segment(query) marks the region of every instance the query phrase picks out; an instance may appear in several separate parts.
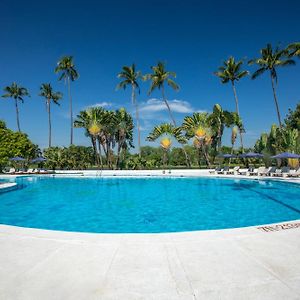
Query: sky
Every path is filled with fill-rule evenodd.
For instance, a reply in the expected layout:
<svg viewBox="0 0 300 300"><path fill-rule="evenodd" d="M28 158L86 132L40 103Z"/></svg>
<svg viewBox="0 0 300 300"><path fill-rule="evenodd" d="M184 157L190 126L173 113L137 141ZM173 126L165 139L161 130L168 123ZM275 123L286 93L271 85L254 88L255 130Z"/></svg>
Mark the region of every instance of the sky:
<svg viewBox="0 0 300 300"><path fill-rule="evenodd" d="M57 61L64 55L72 55L80 76L78 80L72 83L74 115L90 106L99 105L109 109L125 108L134 113L130 100L130 89L116 91L117 75L123 66L134 63L143 74L151 72L150 67L161 61L166 62L166 68L177 73L176 81L180 86L178 93L167 87L166 94L178 123L182 122L184 117L196 111L211 111L214 104L218 103L226 110L235 111L235 102L230 84L222 84L214 73L224 60L231 56L247 61L252 58L259 56L259 50L269 43L283 47L292 42L300 41L300 28L299 23L300 1L287 0L279 5L274 0L202 1L180 0L124 1L24 1L2 0L0 20L1 36L0 59L0 88L2 93L3 88L15 81L29 90L31 97L25 99L24 105L20 103L20 119L22 131L28 134L31 140L42 148L47 147L48 135L48 127L45 100L38 95L41 83L51 83L55 91L61 91L64 95L60 106L52 107L53 146L68 146L70 128L67 88L54 72ZM268 131L272 123L278 123L274 103L269 75L265 73L254 81L247 77L237 83L237 93L239 98L240 112L246 131L244 139L246 146L251 147L262 132ZM150 144L144 140L154 125L170 121L159 90L148 96L149 82L141 82L141 94L137 96L141 112L142 145ZM300 62L298 58L297 65L278 69L278 84L277 88L280 110L284 117L290 108L295 108L300 101ZM0 103L0 119L4 119L10 129L16 130L16 118L13 100L1 98ZM89 140L85 137L83 129L74 129L74 143L78 145L89 145ZM224 145L230 145L230 131L226 130L223 140ZM255 71L255 67L243 66L251 72Z"/></svg>

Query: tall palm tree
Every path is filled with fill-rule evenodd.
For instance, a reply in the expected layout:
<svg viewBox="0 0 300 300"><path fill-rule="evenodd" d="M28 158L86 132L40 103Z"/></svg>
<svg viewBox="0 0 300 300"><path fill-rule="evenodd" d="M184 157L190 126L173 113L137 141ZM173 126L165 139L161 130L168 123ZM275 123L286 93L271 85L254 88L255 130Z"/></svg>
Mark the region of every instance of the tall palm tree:
<svg viewBox="0 0 300 300"><path fill-rule="evenodd" d="M296 56L300 58L300 42L297 42L293 43L289 45L288 44L287 51L289 51L289 56L292 57L296 57Z"/></svg>
<svg viewBox="0 0 300 300"><path fill-rule="evenodd" d="M182 134L181 128L168 123L165 123L158 126L154 127L153 131L151 132L147 138L148 141L156 141L159 137L160 139L160 145L164 151L163 162L163 163L165 167L167 154L172 144L172 139L174 139L181 144L186 143L186 139L185 138Z"/></svg>
<svg viewBox="0 0 300 300"><path fill-rule="evenodd" d="M165 83L167 83L170 87L176 91L180 90L178 84L170 77L176 78L176 73L171 71L167 71L165 68L165 64L162 62L158 62L157 66L152 66L151 68L153 72L152 74L147 74L144 76L144 80L151 80L151 83L150 88L148 94L149 95L156 89L161 90L162 96L162 98L165 103L169 113L171 120L173 123L176 128L176 122L174 118L169 104L165 95Z"/></svg>
<svg viewBox="0 0 300 300"><path fill-rule="evenodd" d="M242 60L238 61L235 61L235 58L231 56L228 60L224 61L223 66L219 67L218 71L214 73L217 77L218 76L223 84L230 82L232 86L235 101L236 109L236 113L240 116L238 99L235 86L235 82L237 82L242 78L248 75L249 73L248 71L242 70L241 69L243 62ZM242 149L243 151L243 141L242 130L239 130L240 136L240 140Z"/></svg>
<svg viewBox="0 0 300 300"><path fill-rule="evenodd" d="M150 88L148 93L149 95L156 89L161 90L162 96L162 98L168 110L170 118L175 128L177 126L176 121L171 110L169 103L165 95L165 84L169 85L170 87L176 91L180 90L179 89L179 85L172 79L170 78L176 78L176 73L171 71L167 71L165 68L165 64L162 62L158 62L157 66L152 66L151 68L153 72L152 74L147 74L144 76L144 80L150 80L151 82ZM187 165L190 166L190 161L188 156L184 148L185 147L182 147L186 160Z"/></svg>
<svg viewBox="0 0 300 300"><path fill-rule="evenodd" d="M19 132L21 132L20 126L19 115L18 101L21 101L23 104L25 95L30 97L28 90L25 88L17 85L17 83L13 82L10 86L6 86L3 91L7 92L3 95L1 96L4 98L11 98L15 100L16 117L17 121L17 127Z"/></svg>
<svg viewBox="0 0 300 300"><path fill-rule="evenodd" d="M54 92L52 87L50 83L43 83L40 88L40 94L38 94L46 99L46 107L48 114L48 126L49 130L48 145L49 149L51 146L51 138L52 134L51 125L51 101L55 104L60 106L59 101L62 97L62 93L58 92Z"/></svg>
<svg viewBox="0 0 300 300"><path fill-rule="evenodd" d="M64 79L68 86L68 91L70 107L70 123L71 127L70 138L70 143L72 146L73 142L73 109L71 91L70 82L76 80L79 76L79 75L75 67L72 56L64 56L59 60L55 69L55 73L61 73L59 80L60 80Z"/></svg>
<svg viewBox="0 0 300 300"><path fill-rule="evenodd" d="M282 128L281 116L277 97L276 92L276 87L278 80L276 68L281 66L285 66L294 65L295 61L286 57L288 56L288 52L286 49L280 50L278 46L274 49L273 49L271 44L266 44L268 45L260 50L261 56L260 58L256 58L249 61L249 65L257 64L260 67L252 75L252 79L255 79L266 71L269 71L272 87L275 105L276 107L277 115L280 128Z"/></svg>
<svg viewBox="0 0 300 300"><path fill-rule="evenodd" d="M117 90L122 88L125 90L128 85L131 85L132 90L131 94L131 98L132 104L135 108L136 114L136 119L138 135L138 147L139 157L141 157L141 142L139 118L139 113L138 104L136 98L136 91L137 89L140 94L140 90L139 86L138 81L142 76L140 71L136 71L135 63L130 66L123 66L122 71L116 76L122 80L117 86Z"/></svg>

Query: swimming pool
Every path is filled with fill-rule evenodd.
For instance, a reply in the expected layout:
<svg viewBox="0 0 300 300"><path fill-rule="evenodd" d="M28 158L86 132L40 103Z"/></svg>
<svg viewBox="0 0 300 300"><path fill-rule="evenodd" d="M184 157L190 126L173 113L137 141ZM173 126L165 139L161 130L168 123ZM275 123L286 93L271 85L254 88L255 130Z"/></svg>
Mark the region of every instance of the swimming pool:
<svg viewBox="0 0 300 300"><path fill-rule="evenodd" d="M69 231L104 233L147 233L170 232L234 228L300 219L300 185L268 180L247 180L198 177L198 178L83 178L32 177L16 178L20 188L6 193L0 193L0 223L10 225L35 228Z"/></svg>

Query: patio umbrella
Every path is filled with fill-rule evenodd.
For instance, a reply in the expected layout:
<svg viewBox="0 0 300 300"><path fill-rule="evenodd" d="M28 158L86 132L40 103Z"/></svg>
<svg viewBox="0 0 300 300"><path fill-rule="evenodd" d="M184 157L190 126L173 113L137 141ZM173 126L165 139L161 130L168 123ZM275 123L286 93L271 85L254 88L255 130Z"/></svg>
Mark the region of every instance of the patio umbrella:
<svg viewBox="0 0 300 300"><path fill-rule="evenodd" d="M32 159L31 162L34 163L38 163L46 161L47 159L43 157L37 157L39 158Z"/></svg>
<svg viewBox="0 0 300 300"><path fill-rule="evenodd" d="M18 156L16 157L11 158L8 160L13 161L25 161L25 159L21 157Z"/></svg>
<svg viewBox="0 0 300 300"><path fill-rule="evenodd" d="M288 152L284 152L282 153L281 153L271 157L271 158L280 159L289 159L287 158L294 159L300 159L300 155Z"/></svg>
<svg viewBox="0 0 300 300"><path fill-rule="evenodd" d="M240 158L262 158L264 157L263 154L253 152L250 152L246 153L239 155Z"/></svg>
<svg viewBox="0 0 300 300"><path fill-rule="evenodd" d="M236 158L237 156L238 155L230 154L219 154L218 157L225 158Z"/></svg>

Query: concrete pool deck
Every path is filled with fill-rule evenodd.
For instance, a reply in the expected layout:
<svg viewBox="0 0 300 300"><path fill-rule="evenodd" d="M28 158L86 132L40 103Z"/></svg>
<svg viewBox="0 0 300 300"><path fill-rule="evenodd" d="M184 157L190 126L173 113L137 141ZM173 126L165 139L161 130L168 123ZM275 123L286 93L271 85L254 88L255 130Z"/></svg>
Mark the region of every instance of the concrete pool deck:
<svg viewBox="0 0 300 300"><path fill-rule="evenodd" d="M245 299L273 300L280 299L300 299L300 220L282 224L234 229L154 234L93 234L43 230L0 225L0 299L26 300L53 299L81 299L121 300L150 299L154 300Z"/></svg>
<svg viewBox="0 0 300 300"><path fill-rule="evenodd" d="M287 299L300 299L300 226L300 222L290 222L293 226L278 227L270 226L267 231L255 227L227 230L220 230L162 234L88 234L41 230L0 225L0 299L73 299L129 299L181 300L196 299L260 299L264 300Z"/></svg>

